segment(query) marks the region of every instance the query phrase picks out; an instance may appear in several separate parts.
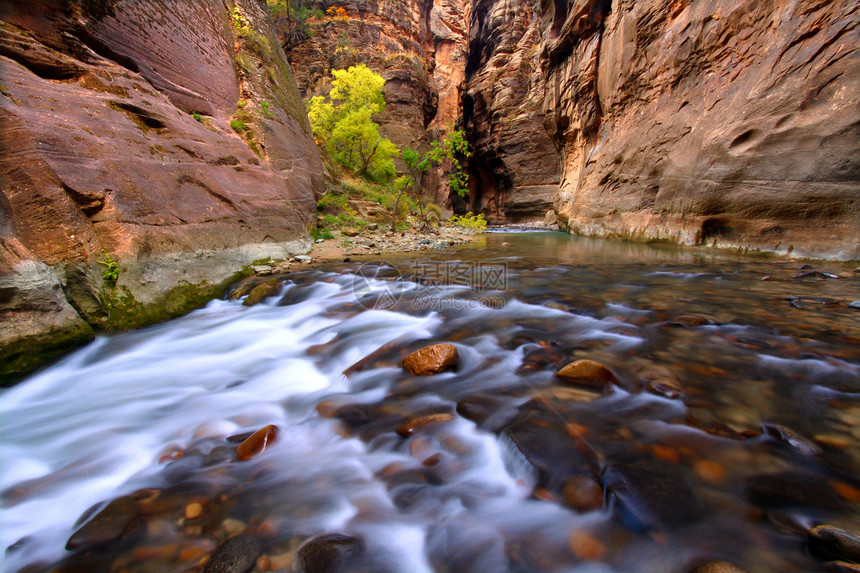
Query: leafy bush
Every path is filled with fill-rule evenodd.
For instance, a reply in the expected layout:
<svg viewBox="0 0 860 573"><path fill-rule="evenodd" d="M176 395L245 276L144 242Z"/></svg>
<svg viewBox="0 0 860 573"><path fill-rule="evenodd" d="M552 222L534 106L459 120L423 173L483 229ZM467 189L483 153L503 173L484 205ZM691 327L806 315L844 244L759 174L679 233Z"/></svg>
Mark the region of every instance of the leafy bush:
<svg viewBox="0 0 860 573"><path fill-rule="evenodd" d="M274 114L271 110L271 106L269 102L264 100L260 102L260 106L261 110L260 115L265 118L272 119L276 116Z"/></svg>
<svg viewBox="0 0 860 573"><path fill-rule="evenodd" d="M117 264L106 251L103 250L104 260L97 260L97 263L103 266L102 275L104 282L115 285L118 280L119 274L119 269Z"/></svg>
<svg viewBox="0 0 860 573"><path fill-rule="evenodd" d="M327 193L317 202L317 207L320 212L336 213L349 209L349 203L348 205L349 198L345 195L341 195L334 193Z"/></svg>
<svg viewBox="0 0 860 573"><path fill-rule="evenodd" d="M310 234L313 240L324 239L333 239L334 235L327 229L321 228L311 230Z"/></svg>
<svg viewBox="0 0 860 573"><path fill-rule="evenodd" d="M232 119L230 122L230 127L239 134L246 131L249 129L246 123L240 119Z"/></svg>
<svg viewBox="0 0 860 573"><path fill-rule="evenodd" d="M482 214L474 215L470 212L462 216L454 215L448 220L450 224L461 227L465 229L477 232L483 232L487 226L487 222Z"/></svg>
<svg viewBox="0 0 860 573"><path fill-rule="evenodd" d="M400 153L395 144L379 134L379 127L371 118L385 109L383 90L385 79L362 64L343 70L334 70L331 90L328 96L315 96L308 101L308 115L316 137L326 148L330 155L339 162L378 181L390 181L396 174L393 158Z"/></svg>

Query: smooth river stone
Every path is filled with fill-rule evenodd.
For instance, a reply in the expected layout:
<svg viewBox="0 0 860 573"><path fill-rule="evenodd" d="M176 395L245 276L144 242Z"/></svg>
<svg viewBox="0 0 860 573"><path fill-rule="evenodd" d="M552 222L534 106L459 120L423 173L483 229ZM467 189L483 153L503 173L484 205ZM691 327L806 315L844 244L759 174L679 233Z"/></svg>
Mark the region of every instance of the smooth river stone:
<svg viewBox="0 0 860 573"><path fill-rule="evenodd" d="M245 461L249 460L263 452L269 444L275 440L277 435L277 428L273 425L267 425L254 433L240 444L237 450L236 457L237 461Z"/></svg>
<svg viewBox="0 0 860 573"><path fill-rule="evenodd" d="M297 550L292 566L293 573L330 573L350 570L350 563L356 559L361 557L365 550L362 540L355 537L335 533L317 536L307 541Z"/></svg>
<svg viewBox="0 0 860 573"><path fill-rule="evenodd" d="M648 529L667 529L695 522L705 514L705 508L682 470L675 464L653 460L641 460L628 464L611 465L604 474L603 479L605 488L614 495L622 520L632 528L637 530Z"/></svg>
<svg viewBox="0 0 860 573"><path fill-rule="evenodd" d="M437 374L454 367L459 363L459 355L455 346L450 344L435 344L413 352L405 357L402 363L403 368L408 372L416 376L427 376Z"/></svg>
<svg viewBox="0 0 860 573"><path fill-rule="evenodd" d="M276 279L271 279L256 286L250 291L243 303L246 306L253 306L261 302L267 298L277 295L281 288L280 280Z"/></svg>
<svg viewBox="0 0 860 573"><path fill-rule="evenodd" d="M247 573L253 569L263 549L261 541L252 536L240 535L239 536L229 537L219 544L212 553L204 568L202 573Z"/></svg>
<svg viewBox="0 0 860 573"><path fill-rule="evenodd" d="M763 423L761 426L763 432L772 437L806 455L816 456L823 455L823 452L819 446L809 439L803 436L797 432L787 427L777 424Z"/></svg>
<svg viewBox="0 0 860 573"><path fill-rule="evenodd" d="M830 558L860 563L860 536L853 532L830 525L820 525L809 530L809 544L811 549Z"/></svg>
<svg viewBox="0 0 860 573"><path fill-rule="evenodd" d="M406 423L400 426L395 432L402 437L409 437L420 428L426 425L450 421L454 419L453 414L447 413L436 413L417 417L410 420Z"/></svg>
<svg viewBox="0 0 860 573"><path fill-rule="evenodd" d="M140 508L133 498L129 496L122 496L112 501L103 509L81 526L69 539L66 545L66 550L72 550L86 546L107 544L120 538L132 522L140 513Z"/></svg>
<svg viewBox="0 0 860 573"><path fill-rule="evenodd" d="M593 475L594 471L596 454L590 450L585 442L575 438L563 427L544 418L552 414L530 411L531 406L527 405L527 410L521 411L515 420L504 429L504 433L528 461L541 472L543 481L548 489L558 491L562 488L565 481L576 475Z"/></svg>
<svg viewBox="0 0 860 573"><path fill-rule="evenodd" d="M592 360L583 359L572 362L566 365L556 372L556 376L566 383L577 385L596 386L604 386L610 384L617 383L617 379L613 373L604 365Z"/></svg>

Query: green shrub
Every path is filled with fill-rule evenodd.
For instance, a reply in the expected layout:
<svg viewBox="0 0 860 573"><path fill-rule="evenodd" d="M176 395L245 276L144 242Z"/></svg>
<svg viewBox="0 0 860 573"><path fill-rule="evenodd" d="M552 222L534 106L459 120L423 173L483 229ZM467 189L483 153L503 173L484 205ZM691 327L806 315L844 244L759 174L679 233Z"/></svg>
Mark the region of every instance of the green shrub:
<svg viewBox="0 0 860 573"><path fill-rule="evenodd" d="M119 274L119 269L117 264L106 251L103 250L104 260L97 260L97 264L103 265L102 273L102 277L105 282L114 286L118 280Z"/></svg>
<svg viewBox="0 0 860 573"><path fill-rule="evenodd" d="M336 215L331 214L327 214L322 217L321 222L324 227L333 228L337 227L341 222L340 218Z"/></svg>
<svg viewBox="0 0 860 573"><path fill-rule="evenodd" d="M197 121L202 123L203 122L203 118L200 114L195 112L195 113L192 114L193 119L194 119Z"/></svg>
<svg viewBox="0 0 860 573"><path fill-rule="evenodd" d="M327 229L323 228L318 228L316 229L312 229L310 234L313 240L324 239L333 239L334 235Z"/></svg>
<svg viewBox="0 0 860 573"><path fill-rule="evenodd" d="M342 195L335 193L327 193L318 201L317 205L318 211L332 213L336 214L341 211L347 210L350 207L348 203L349 199L346 195Z"/></svg>
<svg viewBox="0 0 860 573"><path fill-rule="evenodd" d="M454 215L449 219L449 223L452 225L458 226L471 231L482 232L486 230L487 222L482 214L474 215L470 212L462 216Z"/></svg>
<svg viewBox="0 0 860 573"><path fill-rule="evenodd" d="M234 119L230 121L230 127L238 133L243 133L249 129L246 123L240 119Z"/></svg>
<svg viewBox="0 0 860 573"><path fill-rule="evenodd" d="M261 110L260 115L265 118L272 119L276 116L274 114L271 110L271 106L269 102L264 100L260 102L260 106Z"/></svg>

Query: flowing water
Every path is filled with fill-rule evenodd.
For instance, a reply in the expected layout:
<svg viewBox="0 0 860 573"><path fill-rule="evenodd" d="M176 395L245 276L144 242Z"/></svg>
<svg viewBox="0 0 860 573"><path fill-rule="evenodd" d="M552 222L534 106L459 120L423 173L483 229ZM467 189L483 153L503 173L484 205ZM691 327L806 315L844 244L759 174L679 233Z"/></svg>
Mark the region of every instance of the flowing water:
<svg viewBox="0 0 860 573"><path fill-rule="evenodd" d="M475 245L377 262L338 263L282 276L278 293L253 307L225 298L169 323L98 340L0 395L2 438L0 546L7 571L199 571L206 556L230 534L256 540L243 548L258 570L288 570L296 548L310 537L331 532L351 536L322 557L340 551L343 571L470 571L685 572L708 560L730 561L749 571L813 572L825 562L807 547L806 529L824 523L859 529L860 311L848 306L860 296L860 280L847 265L827 262L800 271L798 262L568 237L558 233L486 234ZM438 341L455 344L461 361L455 370L424 377L411 376L398 365L407 353ZM563 383L554 372L577 358L600 361L618 380L601 389ZM271 424L277 437L249 461L237 461L237 447L247 434Z"/></svg>

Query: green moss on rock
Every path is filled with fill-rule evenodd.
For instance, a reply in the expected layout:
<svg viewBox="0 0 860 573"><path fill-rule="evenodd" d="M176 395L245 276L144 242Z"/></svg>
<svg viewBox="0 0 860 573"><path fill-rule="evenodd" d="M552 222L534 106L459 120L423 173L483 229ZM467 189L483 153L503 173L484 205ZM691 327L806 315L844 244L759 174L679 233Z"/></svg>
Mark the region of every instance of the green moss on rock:
<svg viewBox="0 0 860 573"><path fill-rule="evenodd" d="M10 344L0 347L0 387L10 386L37 369L60 358L69 352L93 340L94 332L91 326L82 322L78 322L70 327L56 329L20 339Z"/></svg>

